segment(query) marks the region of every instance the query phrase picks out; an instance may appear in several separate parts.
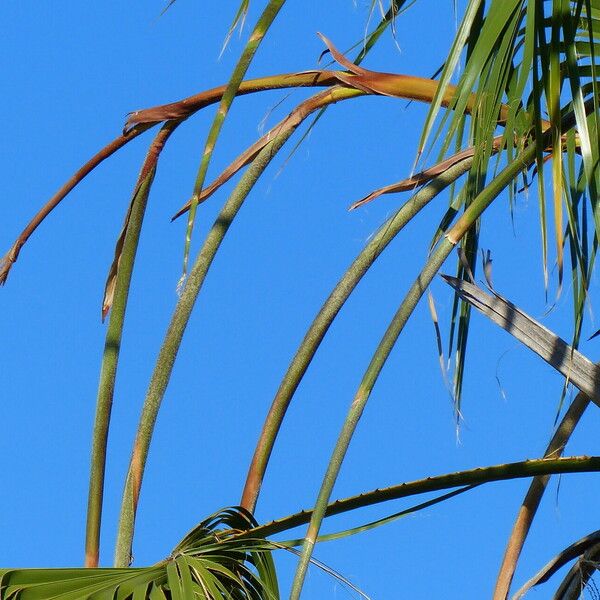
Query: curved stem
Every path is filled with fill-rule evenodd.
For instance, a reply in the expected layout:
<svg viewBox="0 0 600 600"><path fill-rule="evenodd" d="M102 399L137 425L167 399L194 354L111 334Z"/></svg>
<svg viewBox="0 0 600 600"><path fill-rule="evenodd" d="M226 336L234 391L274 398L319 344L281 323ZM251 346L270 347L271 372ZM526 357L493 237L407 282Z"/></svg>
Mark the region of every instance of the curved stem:
<svg viewBox="0 0 600 600"><path fill-rule="evenodd" d="M535 477L531 483L520 508L509 538L494 590L493 600L505 600L508 596L518 560L528 533L550 478L549 474ZM585 411L590 403L589 398L581 392L576 395L549 443L544 456L546 458L555 458L561 456L567 443Z"/></svg>
<svg viewBox="0 0 600 600"><path fill-rule="evenodd" d="M472 162L472 157L467 157L436 177L429 185L421 189L411 198L387 221L383 224L347 270L321 308L311 325L291 362L274 398L255 449L243 491L241 505L252 513L254 511L266 469L272 450L290 401L330 326L350 295L367 271L387 246L412 218L434 198L469 169Z"/></svg>
<svg viewBox="0 0 600 600"><path fill-rule="evenodd" d="M365 373L349 409L347 416L335 446L325 475L322 481L321 487L304 541L289 600L299 600L307 569L312 557L313 548L321 526L333 488L351 440L375 383L397 339L420 299L454 246L445 238L434 251L421 272L411 287L387 329Z"/></svg>
<svg viewBox="0 0 600 600"><path fill-rule="evenodd" d="M511 163L497 175L481 193L477 195L454 226L448 231L445 237L432 253L423 269L411 287L390 324L372 358L350 407L323 479L312 517L306 534L292 588L290 600L299 600L303 584L314 546L332 491L350 442L370 395L382 369L397 339L426 289L451 251L489 205L518 175L521 170L535 160L536 152L536 144L531 144Z"/></svg>
<svg viewBox="0 0 600 600"><path fill-rule="evenodd" d="M0 286L5 283L11 268L18 258L21 248L41 223L64 198L92 171L106 159L128 143L155 125L151 123L141 125L130 130L112 141L99 151L80 168L48 201L31 220L15 241L9 251L0 261Z"/></svg>
<svg viewBox="0 0 600 600"><path fill-rule="evenodd" d="M153 107L132 112L126 122L123 134L108 144L78 170L33 218L16 240L8 252L0 261L0 285L4 284L12 266L16 261L22 247L34 231L48 215L80 181L109 156L138 136L158 123L166 120L183 121L199 110L221 100L227 90L227 86L220 86L173 103ZM283 74L249 80L239 84L236 95L243 95L268 90L299 87L329 87L339 84L366 94L383 95L431 103L439 85L436 80L399 74L378 73L370 71L366 81L364 77L341 71L316 70L305 72ZM454 86L449 86L441 105L447 107L453 97L455 90ZM469 103L465 109L468 113L472 107Z"/></svg>
<svg viewBox="0 0 600 600"><path fill-rule="evenodd" d="M160 122L170 120L182 122L201 109L220 101L227 87L220 86L170 104L143 109L130 114L123 133L105 146L90 159L61 187L36 214L17 238L10 249L0 261L0 285L4 284L13 265L17 260L22 247L37 228L58 205L82 180L105 160L134 139ZM244 95L268 90L299 87L329 87L339 82L334 71L315 71L295 74L285 74L249 80L241 83L237 95Z"/></svg>
<svg viewBox="0 0 600 600"><path fill-rule="evenodd" d="M389 501L425 493L469 485L478 485L511 479L567 473L600 472L600 457L579 456L552 459L542 458L479 468L426 478L367 492L354 496L334 501L327 506L324 516L328 517ZM314 510L304 510L257 527L243 533L238 537L266 538L308 523L314 514Z"/></svg>
<svg viewBox="0 0 600 600"><path fill-rule="evenodd" d="M173 122L168 122L159 132L152 143L145 159L133 193L133 197L126 220L124 240L118 261L113 305L108 325L102 361L97 395L96 412L92 438L92 450L86 528L85 567L97 567L99 559L99 546L105 471L107 441L123 327L132 274L140 235L150 190L154 177L159 156L167 140L177 125Z"/></svg>
<svg viewBox="0 0 600 600"><path fill-rule="evenodd" d="M230 225L256 181L294 130L289 130L275 137L260 153L244 174L217 217L196 260L176 307L158 357L145 399L126 480L121 509L114 562L116 567L128 566L131 558L131 550L137 506L149 447L159 409L172 372L173 365L195 302L209 268Z"/></svg>
<svg viewBox="0 0 600 600"><path fill-rule="evenodd" d="M410 289L389 326L373 356L349 410L326 471L304 541L299 562L294 579L290 600L298 600L299 598L312 552L332 491L350 442L377 379L398 337L420 298L453 247L457 244L494 200L518 175L522 170L534 162L539 144L545 145L552 134L552 130L546 130L541 138L530 144L511 162L476 196L431 255L425 266ZM575 126L575 114L571 112L564 116L561 122L562 131L566 132ZM593 99L585 102L586 113L593 109Z"/></svg>
<svg viewBox="0 0 600 600"><path fill-rule="evenodd" d="M274 136L289 128L296 129L309 115L318 110L323 110L331 105L341 101L365 95L363 91L338 85L334 85L328 89L317 93L297 105L289 114L243 152L227 166L213 182L202 190L195 200L197 204L205 201L244 167L251 163L262 149ZM172 216L173 221L191 209L193 203L190 199Z"/></svg>
<svg viewBox="0 0 600 600"><path fill-rule="evenodd" d="M130 114L125 126L126 130L145 124L152 125L167 120L185 120L198 111L221 100L228 86L222 85L193 95L178 101L135 111ZM237 96L241 96L264 91L304 87L330 87L339 83L338 71L332 70L314 70L297 73L286 73L251 79L241 82L237 91Z"/></svg>

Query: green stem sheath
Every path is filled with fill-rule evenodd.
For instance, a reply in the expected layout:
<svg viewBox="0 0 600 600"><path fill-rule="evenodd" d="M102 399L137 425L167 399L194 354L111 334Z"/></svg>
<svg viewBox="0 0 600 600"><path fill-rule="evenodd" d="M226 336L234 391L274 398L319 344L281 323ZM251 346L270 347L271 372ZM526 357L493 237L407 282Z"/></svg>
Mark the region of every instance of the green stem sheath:
<svg viewBox="0 0 600 600"><path fill-rule="evenodd" d="M327 468L303 544L299 563L292 587L290 600L299 600L308 566L312 557L314 545L327 510L327 506L349 445L375 383L400 333L435 275L455 246L444 238L431 255L425 266L411 287L391 322L370 362L352 402Z"/></svg>
<svg viewBox="0 0 600 600"><path fill-rule="evenodd" d="M100 372L93 432L86 529L85 567L98 567L99 557L100 533L104 487L107 441L111 415L117 369L128 297L141 230L151 187L153 182L159 155L167 140L177 125L173 122L168 122L157 134L147 154L135 187L129 215L126 221L125 237L118 264L114 297L107 330Z"/></svg>
<svg viewBox="0 0 600 600"><path fill-rule="evenodd" d="M290 600L298 600L300 595L317 536L321 526L333 488L351 440L379 375L407 321L414 311L418 302L454 247L492 202L518 175L527 166L535 160L536 144L530 144L518 158L502 170L473 201L431 254L424 267L409 290L392 320L372 358L352 402L323 479L315 507L305 538L298 567L294 578Z"/></svg>
<svg viewBox="0 0 600 600"><path fill-rule="evenodd" d="M119 267L113 305L109 320L102 360L97 397L96 413L92 441L92 452L87 514L85 567L97 567L99 558L99 542L105 471L107 442L117 369L127 302L135 257L148 196L154 174L152 170L144 179L136 192L132 207L129 225Z"/></svg>
<svg viewBox="0 0 600 600"><path fill-rule="evenodd" d="M470 157L458 163L441 174L425 187L416 192L394 215L383 224L347 270L321 308L305 335L303 340L290 364L274 398L255 449L242 495L241 505L252 513L255 509L260 489L274 444L292 397L333 321L361 279L378 257L409 221L440 193L469 169L474 158Z"/></svg>
<svg viewBox="0 0 600 600"><path fill-rule="evenodd" d="M287 140L295 129L290 129L276 136L261 151L242 177L220 212L211 229L191 271L176 307L159 354L146 396L142 410L124 490L117 536L114 567L124 567L129 565L131 558L131 551L138 500L151 439L159 409L170 378L177 353L194 305L210 266L227 231L253 186L274 156Z"/></svg>

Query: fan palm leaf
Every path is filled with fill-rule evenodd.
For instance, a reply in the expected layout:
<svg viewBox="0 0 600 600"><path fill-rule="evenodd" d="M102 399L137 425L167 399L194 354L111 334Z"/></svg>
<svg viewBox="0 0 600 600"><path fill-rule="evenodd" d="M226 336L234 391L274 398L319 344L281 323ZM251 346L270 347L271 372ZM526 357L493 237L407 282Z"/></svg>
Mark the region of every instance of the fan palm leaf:
<svg viewBox="0 0 600 600"><path fill-rule="evenodd" d="M248 512L240 508L227 508L206 518L179 543L169 558L154 566L143 568L84 569L5 569L0 572L0 596L7 600L80 600L84 599L181 600L279 600L279 590L274 564L270 553L274 546L263 540L235 537L239 532L257 527L257 523Z"/></svg>

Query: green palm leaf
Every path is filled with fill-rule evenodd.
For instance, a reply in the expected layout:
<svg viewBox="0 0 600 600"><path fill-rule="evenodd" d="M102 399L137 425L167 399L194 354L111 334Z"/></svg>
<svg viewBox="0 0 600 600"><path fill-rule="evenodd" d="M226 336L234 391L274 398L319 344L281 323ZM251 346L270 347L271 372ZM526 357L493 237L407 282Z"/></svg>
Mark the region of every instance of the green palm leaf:
<svg viewBox="0 0 600 600"><path fill-rule="evenodd" d="M259 526L249 512L239 508L227 508L207 518L189 533L166 560L152 567L118 569L7 569L0 571L0 597L7 600L127 600L191 600L195 599L216 600L279 600L278 584L271 552L274 546L266 540L235 537L241 532Z"/></svg>

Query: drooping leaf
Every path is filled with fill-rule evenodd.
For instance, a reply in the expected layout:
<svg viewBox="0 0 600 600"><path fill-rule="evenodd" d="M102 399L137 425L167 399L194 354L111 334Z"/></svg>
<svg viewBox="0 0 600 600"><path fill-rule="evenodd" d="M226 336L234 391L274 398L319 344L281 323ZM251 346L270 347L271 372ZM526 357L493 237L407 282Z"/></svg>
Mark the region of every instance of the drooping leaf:
<svg viewBox="0 0 600 600"><path fill-rule="evenodd" d="M600 543L600 531L596 531L575 542L560 552L552 559L532 578L517 591L513 596L513 600L519 600L531 589L536 586L548 581L556 572L566 564L582 555L587 551Z"/></svg>
<svg viewBox="0 0 600 600"><path fill-rule="evenodd" d="M474 284L443 274L442 278L457 291L461 298L477 309L528 347L585 393L591 400L600 405L600 368L552 332L511 303L495 292L491 295L486 293Z"/></svg>

